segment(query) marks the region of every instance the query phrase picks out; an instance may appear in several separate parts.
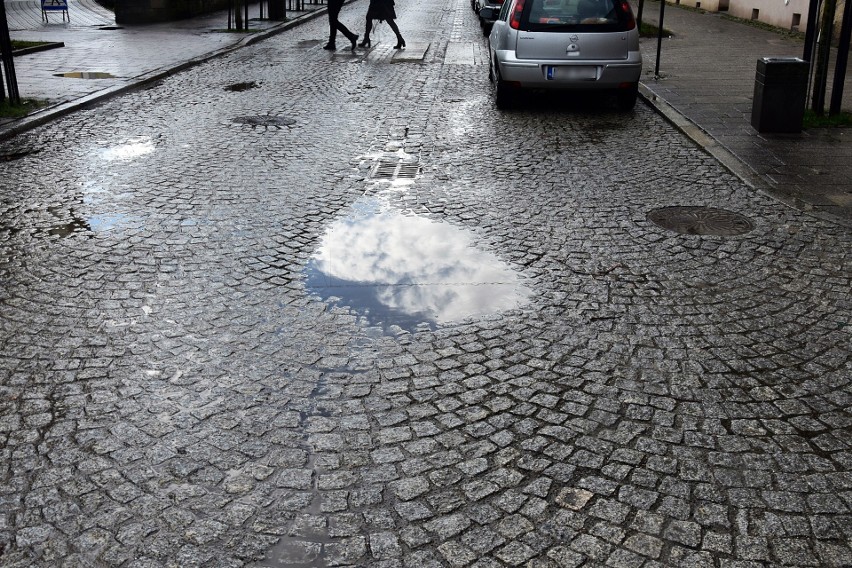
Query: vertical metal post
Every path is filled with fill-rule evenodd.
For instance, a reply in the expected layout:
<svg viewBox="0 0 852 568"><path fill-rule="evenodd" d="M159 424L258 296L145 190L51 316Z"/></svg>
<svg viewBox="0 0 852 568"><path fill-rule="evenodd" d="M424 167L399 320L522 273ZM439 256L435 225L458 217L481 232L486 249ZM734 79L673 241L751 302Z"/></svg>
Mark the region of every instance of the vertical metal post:
<svg viewBox="0 0 852 568"><path fill-rule="evenodd" d="M661 51L661 46L663 33L664 21L664 14L665 10L666 0L660 0L660 11L658 27L658 37L656 59L655 74L655 78L659 79L659 74Z"/></svg>
<svg viewBox="0 0 852 568"><path fill-rule="evenodd" d="M814 85L812 96L812 109L819 117L825 114L825 101L828 81L830 50L836 10L836 0L825 0L817 45L815 68Z"/></svg>
<svg viewBox="0 0 852 568"><path fill-rule="evenodd" d="M809 62L812 60L816 35L817 21L819 18L819 6L820 0L810 0L809 3L808 19L806 29L805 42L802 59Z"/></svg>
<svg viewBox="0 0 852 568"><path fill-rule="evenodd" d="M249 0L244 0L244 29L247 30L249 29Z"/></svg>
<svg viewBox="0 0 852 568"><path fill-rule="evenodd" d="M3 83L3 77L2 66L0 66L0 105L4 102L6 97L5 93L5 89Z"/></svg>
<svg viewBox="0 0 852 568"><path fill-rule="evenodd" d="M834 79L830 104L829 116L833 116L841 113L841 107L848 60L848 56L850 48L850 40L852 37L852 12L852 0L846 0L845 4L835 68Z"/></svg>
<svg viewBox="0 0 852 568"><path fill-rule="evenodd" d="M13 55L4 2L0 1L0 56L2 57L3 69L5 73L6 84L10 104L15 105L20 105L20 98L14 66Z"/></svg>
<svg viewBox="0 0 852 568"><path fill-rule="evenodd" d="M642 19L644 4L644 0L638 0L638 5L636 18L638 30L641 35L641 27Z"/></svg>

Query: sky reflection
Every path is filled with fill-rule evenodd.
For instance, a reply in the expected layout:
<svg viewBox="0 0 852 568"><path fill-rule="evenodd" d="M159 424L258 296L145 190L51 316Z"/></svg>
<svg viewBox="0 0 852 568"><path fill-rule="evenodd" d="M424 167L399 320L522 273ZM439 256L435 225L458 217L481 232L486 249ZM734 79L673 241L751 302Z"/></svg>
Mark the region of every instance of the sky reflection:
<svg viewBox="0 0 852 568"><path fill-rule="evenodd" d="M101 158L111 161L116 160L128 160L153 152L155 148L152 140L148 137L139 137L127 141L121 144L101 151Z"/></svg>
<svg viewBox="0 0 852 568"><path fill-rule="evenodd" d="M518 274L493 254L476 249L471 232L451 225L412 215L404 215L383 205L379 199L365 199L356 203L351 214L332 223L322 240L318 251L308 267L308 286L325 298L339 298L338 303L362 312L371 319L410 328L421 322L444 324L514 309L525 304L531 293Z"/></svg>

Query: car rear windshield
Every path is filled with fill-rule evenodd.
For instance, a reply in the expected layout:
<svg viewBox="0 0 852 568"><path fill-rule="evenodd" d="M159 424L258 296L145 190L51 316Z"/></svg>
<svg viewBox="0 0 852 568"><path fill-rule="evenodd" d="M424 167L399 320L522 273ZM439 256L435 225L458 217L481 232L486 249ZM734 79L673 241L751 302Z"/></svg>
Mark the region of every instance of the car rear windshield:
<svg viewBox="0 0 852 568"><path fill-rule="evenodd" d="M624 0L527 0L521 24L522 28L531 31L545 31L564 32L568 31L587 32L601 32L626 31L635 25L629 6Z"/></svg>

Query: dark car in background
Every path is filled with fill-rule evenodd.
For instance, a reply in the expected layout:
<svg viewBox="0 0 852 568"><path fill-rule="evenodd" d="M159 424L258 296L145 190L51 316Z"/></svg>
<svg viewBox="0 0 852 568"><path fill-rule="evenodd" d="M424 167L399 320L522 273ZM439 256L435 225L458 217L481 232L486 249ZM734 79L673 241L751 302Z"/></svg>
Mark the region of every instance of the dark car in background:
<svg viewBox="0 0 852 568"><path fill-rule="evenodd" d="M482 3L478 11L480 25L483 30L483 34L487 36L489 35L494 23L498 17L504 0L474 0Z"/></svg>

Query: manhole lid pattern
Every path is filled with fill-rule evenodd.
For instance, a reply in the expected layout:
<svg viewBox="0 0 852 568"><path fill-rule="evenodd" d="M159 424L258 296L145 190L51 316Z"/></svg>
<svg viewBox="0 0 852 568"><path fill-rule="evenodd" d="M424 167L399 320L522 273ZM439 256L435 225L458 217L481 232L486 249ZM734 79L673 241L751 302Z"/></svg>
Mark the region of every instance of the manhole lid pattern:
<svg viewBox="0 0 852 568"><path fill-rule="evenodd" d="M719 236L732 236L741 235L749 232L755 227L748 218L740 214L723 209L697 206L676 206L656 209L648 213L647 218L659 226L683 234Z"/></svg>
<svg viewBox="0 0 852 568"><path fill-rule="evenodd" d="M254 116L248 116L238 117L233 120L234 123L257 127L276 128L280 129L294 125L297 121L285 117L268 115L258 115Z"/></svg>
<svg viewBox="0 0 852 568"><path fill-rule="evenodd" d="M236 92L240 92L259 87L257 83L253 81L249 82L241 82L228 85L225 88L226 91Z"/></svg>

